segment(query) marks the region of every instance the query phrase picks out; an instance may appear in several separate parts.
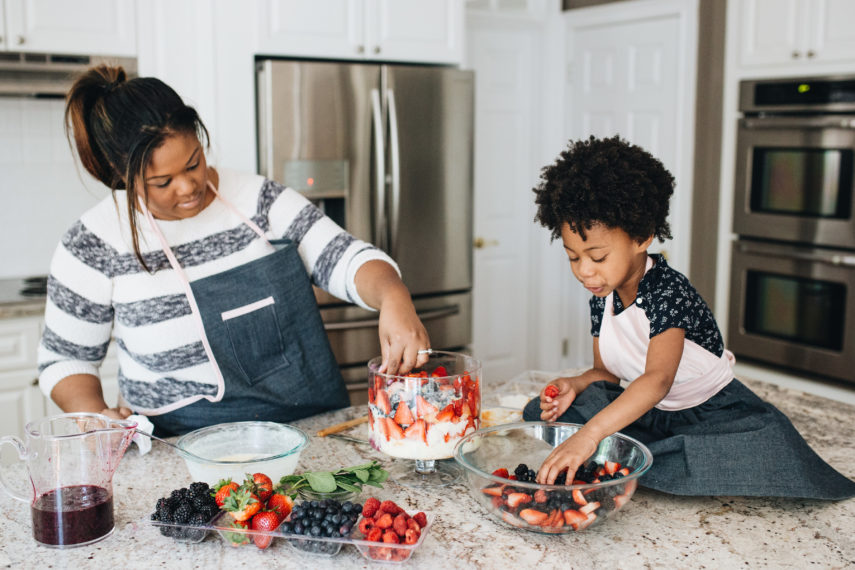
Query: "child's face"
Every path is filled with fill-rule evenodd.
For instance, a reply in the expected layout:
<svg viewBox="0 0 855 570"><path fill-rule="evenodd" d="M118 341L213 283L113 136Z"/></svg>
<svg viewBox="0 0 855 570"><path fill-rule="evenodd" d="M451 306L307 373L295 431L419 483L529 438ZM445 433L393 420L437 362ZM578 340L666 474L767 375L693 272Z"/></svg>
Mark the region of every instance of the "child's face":
<svg viewBox="0 0 855 570"><path fill-rule="evenodd" d="M585 288L598 297L605 297L614 290L618 290L622 300L630 300L625 298L624 290L632 289L630 297L634 298L635 290L644 272L647 248L652 241L653 236L641 243L634 240L623 230L618 228L608 228L599 224L586 231L586 241L565 223L561 232L564 247L570 261L572 272Z"/></svg>

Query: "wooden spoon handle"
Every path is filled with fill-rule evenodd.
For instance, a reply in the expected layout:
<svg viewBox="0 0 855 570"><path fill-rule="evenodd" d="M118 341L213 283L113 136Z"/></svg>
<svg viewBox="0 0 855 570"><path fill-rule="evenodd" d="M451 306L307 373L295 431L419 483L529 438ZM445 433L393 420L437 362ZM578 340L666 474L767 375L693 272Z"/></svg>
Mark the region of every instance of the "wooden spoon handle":
<svg viewBox="0 0 855 570"><path fill-rule="evenodd" d="M358 425L368 422L368 415L353 419L328 427L317 432L317 436L322 437L339 432Z"/></svg>

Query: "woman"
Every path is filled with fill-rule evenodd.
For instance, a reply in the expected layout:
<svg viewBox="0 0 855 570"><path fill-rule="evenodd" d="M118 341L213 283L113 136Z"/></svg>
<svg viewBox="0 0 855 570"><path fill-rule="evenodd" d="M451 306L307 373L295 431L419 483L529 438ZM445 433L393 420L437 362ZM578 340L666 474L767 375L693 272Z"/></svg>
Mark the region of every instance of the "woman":
<svg viewBox="0 0 855 570"><path fill-rule="evenodd" d="M65 234L54 255L49 280L44 332L39 349L40 386L63 410L100 412L113 417L126 417L133 412L148 415L160 434L177 434L215 423L255 419L285 422L348 405L347 393L324 331L310 283L362 306L380 310L379 336L386 371L406 370L426 362L429 340L393 261L382 251L349 235L296 192L260 176L215 169L206 164L207 131L198 115L169 86L154 78L127 79L121 67L98 66L80 77L69 91L65 113L67 133L85 170L111 189L113 195L90 210ZM118 346L120 392L127 406L109 407L104 400L97 371L112 337Z"/></svg>

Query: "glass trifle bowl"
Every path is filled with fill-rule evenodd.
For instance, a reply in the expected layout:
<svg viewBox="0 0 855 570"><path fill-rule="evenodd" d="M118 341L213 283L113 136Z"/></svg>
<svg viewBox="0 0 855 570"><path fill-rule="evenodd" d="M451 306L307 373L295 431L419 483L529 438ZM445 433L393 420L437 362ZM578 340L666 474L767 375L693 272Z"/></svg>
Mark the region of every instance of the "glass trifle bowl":
<svg viewBox="0 0 855 570"><path fill-rule="evenodd" d="M390 469L390 478L402 485L417 487L443 486L454 483L461 477L460 469L452 462L437 462L453 457L455 445L466 435L480 428L481 384L481 362L467 354L431 350L426 364L402 375L377 372L382 363L382 357L377 357L368 362L369 422L369 438L373 447L389 456L414 462L397 462Z"/></svg>

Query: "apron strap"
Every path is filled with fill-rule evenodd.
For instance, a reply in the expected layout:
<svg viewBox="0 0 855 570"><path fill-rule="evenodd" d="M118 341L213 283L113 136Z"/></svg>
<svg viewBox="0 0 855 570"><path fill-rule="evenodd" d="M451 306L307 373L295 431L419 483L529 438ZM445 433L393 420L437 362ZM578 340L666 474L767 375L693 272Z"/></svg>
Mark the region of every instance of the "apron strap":
<svg viewBox="0 0 855 570"><path fill-rule="evenodd" d="M163 252L182 283L193 316L198 328L205 352L214 370L218 385L218 392L213 398L206 395L200 397L215 402L222 400L225 390L225 381L221 370L215 358L206 333L201 315L186 273L177 260L165 237L148 208L143 204L142 208L151 228L158 238ZM218 193L209 179L207 183L209 189L231 210L272 248L275 249L259 226L240 212L232 203Z"/></svg>

